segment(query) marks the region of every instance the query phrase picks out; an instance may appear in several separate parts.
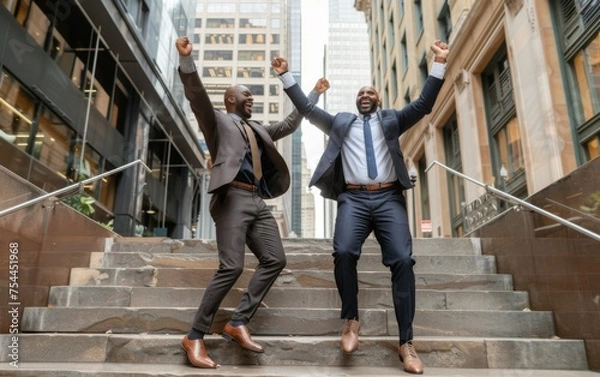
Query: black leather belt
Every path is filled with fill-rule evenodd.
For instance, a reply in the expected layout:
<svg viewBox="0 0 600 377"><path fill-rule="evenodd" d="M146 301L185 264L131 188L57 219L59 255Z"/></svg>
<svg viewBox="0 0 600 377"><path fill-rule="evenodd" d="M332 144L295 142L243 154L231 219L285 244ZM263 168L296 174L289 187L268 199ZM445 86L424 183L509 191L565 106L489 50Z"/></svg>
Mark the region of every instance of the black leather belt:
<svg viewBox="0 0 600 377"><path fill-rule="evenodd" d="M257 191L258 188L255 185L242 182L233 180L229 184L229 185L234 187L239 188L244 190L253 192Z"/></svg>
<svg viewBox="0 0 600 377"><path fill-rule="evenodd" d="M394 182L389 182L373 184L366 184L368 185L360 184L347 184L346 186L346 190L355 190L372 191L376 191L394 187L398 184L395 180Z"/></svg>

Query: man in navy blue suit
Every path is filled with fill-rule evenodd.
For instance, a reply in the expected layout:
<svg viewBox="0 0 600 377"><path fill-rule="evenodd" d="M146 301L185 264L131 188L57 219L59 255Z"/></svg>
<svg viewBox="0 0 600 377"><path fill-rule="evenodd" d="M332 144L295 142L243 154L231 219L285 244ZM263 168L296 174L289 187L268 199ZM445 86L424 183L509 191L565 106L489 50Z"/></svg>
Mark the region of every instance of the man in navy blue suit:
<svg viewBox="0 0 600 377"><path fill-rule="evenodd" d="M382 109L378 92L371 85L359 89L356 99L358 114L343 112L333 115L319 108L309 101L290 73L286 59L279 57L272 60L272 68L279 74L286 92L300 113L329 136L328 143L311 179L310 186L317 186L321 191L321 196L338 201L338 207L333 244L334 270L336 283L342 302L341 317L344 321L341 342L342 351L352 354L358 347L359 317L357 296L358 292L357 263L365 240L373 230L381 248L383 264L390 269L392 277L392 291L396 318L399 329L399 342L398 353L405 371L418 374L423 373L423 366L412 343L413 335L412 325L415 312L415 278L413 269L412 244L403 191L412 187L398 142L399 136L431 111L443 82L446 60L449 51L448 44L436 40L431 47L434 57L431 72L424 85L420 97L400 110Z"/></svg>

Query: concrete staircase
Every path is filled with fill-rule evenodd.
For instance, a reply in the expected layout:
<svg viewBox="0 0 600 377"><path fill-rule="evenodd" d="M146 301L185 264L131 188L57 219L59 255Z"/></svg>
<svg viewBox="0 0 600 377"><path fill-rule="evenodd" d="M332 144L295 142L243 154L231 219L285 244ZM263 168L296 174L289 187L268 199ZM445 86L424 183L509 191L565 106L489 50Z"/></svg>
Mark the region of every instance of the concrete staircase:
<svg viewBox="0 0 600 377"><path fill-rule="evenodd" d="M186 331L217 264L215 243L192 240L183 241L153 238L116 238L107 240L107 252L93 252L89 268L72 268L69 286L58 286L51 288L49 307L28 307L24 309L18 343L19 361L30 368L10 369L10 353L0 353L0 375L35 375L64 376L95 375L111 376L182 375L239 376L304 375L391 375L403 372L396 353L397 331L392 305L389 271L382 265L378 244L370 239L365 243L359 264L361 323L360 349L353 355L344 355L339 348L339 335L342 323L339 317L339 300L332 272L331 240L284 239L288 263L250 325L254 338L266 347L265 354L254 354L224 340L218 336L248 281L257 260L251 253L246 256L246 270L225 300L212 329L215 335L205 338L211 357L224 367L216 370L205 370L189 367L179 342ZM588 371L583 341L555 338L552 312L529 311L527 292L513 292L511 276L496 274L494 257L481 255L477 239L415 239L414 244L417 281L417 311L414 326L416 347L427 371L439 368L457 371L467 368L491 371L508 369L529 370ZM1 335L1 349L11 349L11 335ZM35 368L44 368L44 374L36 374Z"/></svg>

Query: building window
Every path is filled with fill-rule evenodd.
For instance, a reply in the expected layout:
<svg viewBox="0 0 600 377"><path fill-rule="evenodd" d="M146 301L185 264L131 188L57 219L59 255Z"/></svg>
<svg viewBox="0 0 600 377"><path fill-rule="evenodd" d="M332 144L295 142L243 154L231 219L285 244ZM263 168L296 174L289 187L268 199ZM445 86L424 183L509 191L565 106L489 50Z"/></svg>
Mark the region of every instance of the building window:
<svg viewBox="0 0 600 377"><path fill-rule="evenodd" d="M239 43L242 44L265 44L266 42L266 35L264 34L246 34L240 33L239 36Z"/></svg>
<svg viewBox="0 0 600 377"><path fill-rule="evenodd" d="M234 28L235 24L235 19L233 18L211 18L207 19L206 27L209 28Z"/></svg>
<svg viewBox="0 0 600 377"><path fill-rule="evenodd" d="M401 41L401 46L400 44L401 49L402 67L403 76L408 70L408 52L407 47L406 34L403 34Z"/></svg>
<svg viewBox="0 0 600 377"><path fill-rule="evenodd" d="M231 61L233 58L233 51L229 50L230 51L208 50L207 49L204 53L204 60L209 61Z"/></svg>
<svg viewBox="0 0 600 377"><path fill-rule="evenodd" d="M388 34L387 32L388 38L388 43L391 47L395 45L395 35L394 20L393 13L390 12L390 16L388 22Z"/></svg>
<svg viewBox="0 0 600 377"><path fill-rule="evenodd" d="M600 155L600 63L600 9L596 1L584 0L561 0L556 9L558 16L560 32L562 39L565 65L567 69L566 75L569 85L569 89L567 93L573 116L574 126L580 148L577 154L579 162L583 163Z"/></svg>
<svg viewBox="0 0 600 377"><path fill-rule="evenodd" d="M238 60L243 61L265 61L265 56L266 52L263 50L254 51L250 50L242 50L238 51Z"/></svg>
<svg viewBox="0 0 600 377"><path fill-rule="evenodd" d="M269 103L269 113L272 114L278 114L279 112L279 103Z"/></svg>
<svg viewBox="0 0 600 377"><path fill-rule="evenodd" d="M176 31L177 35L187 35L187 30L188 20L186 16L185 12L180 2L172 10L172 19L174 27Z"/></svg>
<svg viewBox="0 0 600 377"><path fill-rule="evenodd" d="M490 138L493 168L497 184L508 184L505 188L511 194L521 197L527 197L527 192L524 171L524 162L518 121L516 114L509 62L505 46L503 46L494 57L482 74L482 78ZM500 173L503 167L508 174L506 182L502 181Z"/></svg>
<svg viewBox="0 0 600 377"><path fill-rule="evenodd" d="M264 112L264 103L260 102L254 102L253 106L253 110L252 112L258 116L262 115Z"/></svg>
<svg viewBox="0 0 600 377"><path fill-rule="evenodd" d="M249 85L251 84L245 86L249 89L253 96L264 96L265 94L264 85Z"/></svg>
<svg viewBox="0 0 600 377"><path fill-rule="evenodd" d="M280 92L280 86L275 84L270 84L269 87L269 95L272 96L279 96Z"/></svg>
<svg viewBox="0 0 600 377"><path fill-rule="evenodd" d="M447 43L450 39L450 35L452 30L452 25L451 14L449 6L447 1L444 1L441 9L437 19L440 38Z"/></svg>
<svg viewBox="0 0 600 377"><path fill-rule="evenodd" d="M398 89L398 79L396 62L394 61L392 65L390 76L390 91L391 97L390 95L391 103L394 103L396 98L399 96Z"/></svg>
<svg viewBox="0 0 600 377"><path fill-rule="evenodd" d="M233 34L206 34L205 37L205 43L208 44L233 44Z"/></svg>
<svg viewBox="0 0 600 377"><path fill-rule="evenodd" d="M411 102L410 94L410 90L408 87L405 92L403 97L404 101L404 105L406 106L407 105Z"/></svg>
<svg viewBox="0 0 600 377"><path fill-rule="evenodd" d="M426 56L424 55L423 55L420 60L419 65L419 76L421 83L423 87L428 76L428 72Z"/></svg>
<svg viewBox="0 0 600 377"><path fill-rule="evenodd" d="M149 8L144 0L127 0L127 9L133 20L136 25L143 34L145 33L146 26L149 14Z"/></svg>
<svg viewBox="0 0 600 377"><path fill-rule="evenodd" d="M421 0L414 0L414 5L415 27L417 37L420 36L423 31L423 14Z"/></svg>
<svg viewBox="0 0 600 377"><path fill-rule="evenodd" d="M34 117L37 102L34 97L25 90L13 76L4 71L2 73L3 77L0 81L0 137L13 144L24 151L32 150L32 146L28 146L28 142L30 138L30 132Z"/></svg>
<svg viewBox="0 0 600 377"><path fill-rule="evenodd" d="M265 18L240 18L239 22L240 28L258 28L262 29L267 27L267 19Z"/></svg>
<svg viewBox="0 0 600 377"><path fill-rule="evenodd" d="M240 13L244 14L251 13L263 14L267 14L269 10L268 7L267 2L261 1L263 2L259 2L241 3L240 6Z"/></svg>
<svg viewBox="0 0 600 377"><path fill-rule="evenodd" d="M265 69L262 67L238 67L237 70L237 77L240 78L264 78L265 76Z"/></svg>
<svg viewBox="0 0 600 377"><path fill-rule="evenodd" d="M447 172L449 203L450 217L452 225L452 237L460 237L464 235L464 229L462 215L462 207L465 203L464 180L458 176ZM445 162L447 166L461 173L462 171L461 149L460 145L458 124L455 114L446 123L443 128L443 137L445 156Z"/></svg>
<svg viewBox="0 0 600 377"><path fill-rule="evenodd" d="M232 76L232 67L228 66L230 67L204 67L203 70L203 77L214 77L231 78Z"/></svg>
<svg viewBox="0 0 600 377"><path fill-rule="evenodd" d="M220 2L218 3L208 3L207 6L207 13L235 13L236 11L236 4L234 3L228 3Z"/></svg>

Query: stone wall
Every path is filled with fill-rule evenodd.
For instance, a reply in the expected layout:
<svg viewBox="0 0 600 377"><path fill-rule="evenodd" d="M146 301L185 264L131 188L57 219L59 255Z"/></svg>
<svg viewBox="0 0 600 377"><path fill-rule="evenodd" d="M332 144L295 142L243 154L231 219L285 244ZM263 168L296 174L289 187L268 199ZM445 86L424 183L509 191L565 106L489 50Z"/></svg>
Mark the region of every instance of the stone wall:
<svg viewBox="0 0 600 377"><path fill-rule="evenodd" d="M511 274L514 279L515 290L529 291L531 310L546 310L553 311L557 337L585 339L590 369L600 370L600 242L529 210L513 208L469 235L482 238L482 253L496 256L499 273ZM527 201L547 211L571 221L600 235L600 158L597 158L530 197Z"/></svg>

